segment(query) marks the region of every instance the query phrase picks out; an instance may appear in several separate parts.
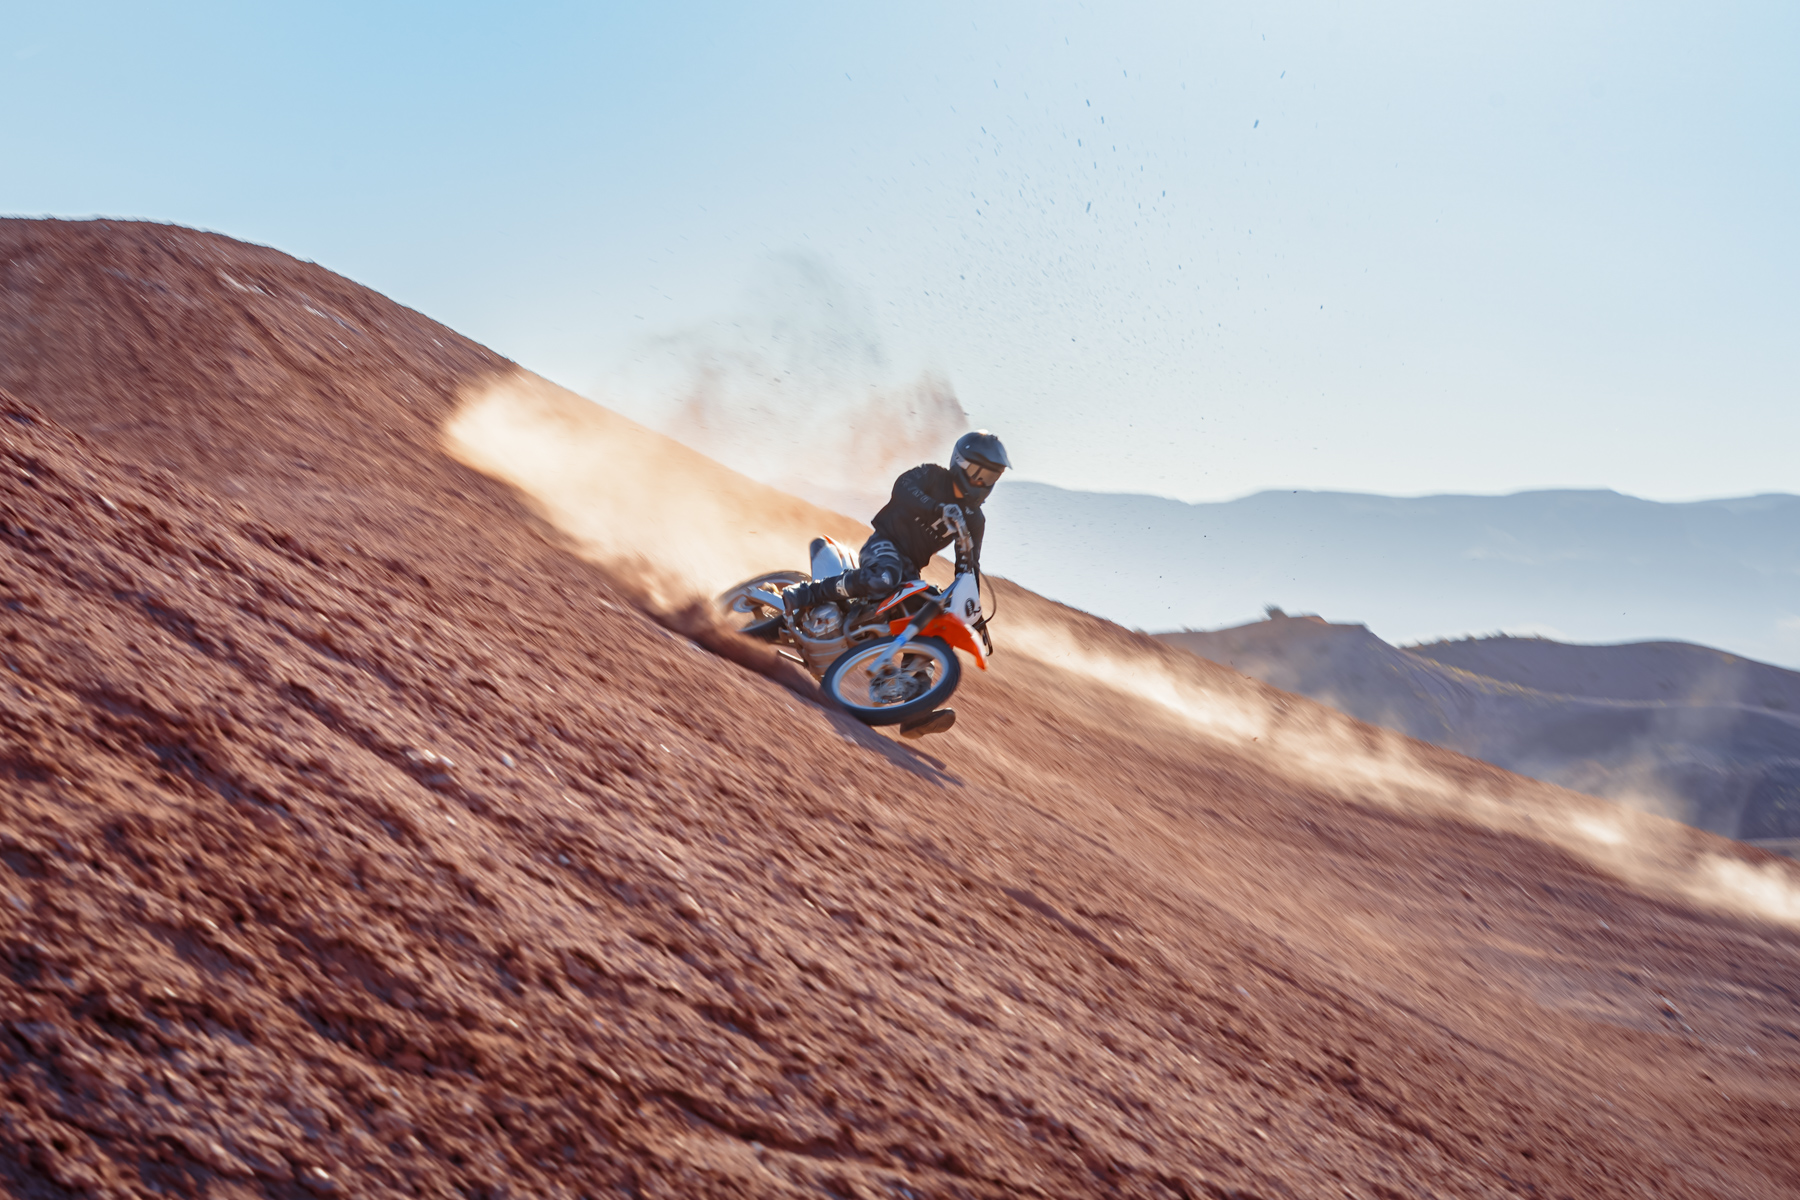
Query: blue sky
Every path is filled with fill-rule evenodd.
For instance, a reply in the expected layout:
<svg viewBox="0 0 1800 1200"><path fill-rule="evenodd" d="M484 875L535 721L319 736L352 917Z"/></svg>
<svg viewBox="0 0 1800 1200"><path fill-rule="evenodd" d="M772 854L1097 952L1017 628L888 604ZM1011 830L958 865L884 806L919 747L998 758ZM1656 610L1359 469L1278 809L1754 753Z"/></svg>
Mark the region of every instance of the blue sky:
<svg viewBox="0 0 1800 1200"><path fill-rule="evenodd" d="M1564 4L1505 4L675 6L535 5L12 5L0 34L0 213L137 216L210 228L311 258L404 301L575 389L656 421L683 385L669 347L725 346L741 360L808 370L819 387L900 389L925 371L948 379L973 419L1003 432L1024 475L1069 486L1218 499L1274 486L1415 493L1579 486L1674 499L1800 488L1800 9L1791 4Z"/></svg>

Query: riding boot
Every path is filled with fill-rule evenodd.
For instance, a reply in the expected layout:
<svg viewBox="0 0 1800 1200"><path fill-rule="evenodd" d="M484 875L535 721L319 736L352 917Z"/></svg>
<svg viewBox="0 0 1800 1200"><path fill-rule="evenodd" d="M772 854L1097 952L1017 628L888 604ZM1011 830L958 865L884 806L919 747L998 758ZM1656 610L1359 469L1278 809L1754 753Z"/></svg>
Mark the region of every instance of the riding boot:
<svg viewBox="0 0 1800 1200"><path fill-rule="evenodd" d="M954 726L956 719L956 711L950 708L942 708L907 720L900 725L901 736L910 739L916 739L932 734L945 732Z"/></svg>
<svg viewBox="0 0 1800 1200"><path fill-rule="evenodd" d="M785 610L790 616L795 616L820 603L842 599L841 588L842 576L806 583L797 583L783 590L782 597Z"/></svg>

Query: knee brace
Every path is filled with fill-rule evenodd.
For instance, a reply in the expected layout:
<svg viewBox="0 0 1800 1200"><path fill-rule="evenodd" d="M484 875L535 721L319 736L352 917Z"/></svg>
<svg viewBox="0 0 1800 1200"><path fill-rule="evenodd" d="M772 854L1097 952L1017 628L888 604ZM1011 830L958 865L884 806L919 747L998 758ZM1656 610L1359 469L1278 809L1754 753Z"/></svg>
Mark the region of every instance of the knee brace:
<svg viewBox="0 0 1800 1200"><path fill-rule="evenodd" d="M865 577L864 595L885 595L897 589L902 581L899 563L884 560L878 560L861 570Z"/></svg>

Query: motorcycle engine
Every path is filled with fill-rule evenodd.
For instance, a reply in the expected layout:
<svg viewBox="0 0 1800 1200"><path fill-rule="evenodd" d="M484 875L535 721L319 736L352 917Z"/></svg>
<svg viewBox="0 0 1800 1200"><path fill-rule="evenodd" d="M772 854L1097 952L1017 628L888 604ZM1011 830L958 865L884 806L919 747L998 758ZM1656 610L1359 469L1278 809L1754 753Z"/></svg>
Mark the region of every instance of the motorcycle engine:
<svg viewBox="0 0 1800 1200"><path fill-rule="evenodd" d="M832 639L841 635L843 628L843 612L837 604L828 602L814 607L803 616L799 623L800 632L808 638L816 640Z"/></svg>

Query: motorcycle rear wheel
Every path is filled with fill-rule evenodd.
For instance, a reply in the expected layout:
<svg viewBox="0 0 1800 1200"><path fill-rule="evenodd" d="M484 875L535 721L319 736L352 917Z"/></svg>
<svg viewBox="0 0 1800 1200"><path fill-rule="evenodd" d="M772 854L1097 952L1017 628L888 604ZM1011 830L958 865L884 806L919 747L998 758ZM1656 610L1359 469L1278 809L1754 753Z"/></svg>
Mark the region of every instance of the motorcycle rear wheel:
<svg viewBox="0 0 1800 1200"><path fill-rule="evenodd" d="M771 616L780 616L780 607L772 607L761 597L753 593L769 591L779 593L792 584L811 581L811 575L805 571L783 570L757 576L736 585L718 596L716 602L728 619L738 626L759 622Z"/></svg>
<svg viewBox="0 0 1800 1200"><path fill-rule="evenodd" d="M901 649L884 672L874 667L896 639L889 637L857 644L834 661L821 680L821 687L836 704L865 725L878 726L895 724L940 707L955 691L960 681L960 662L954 649L940 638L917 637Z"/></svg>

